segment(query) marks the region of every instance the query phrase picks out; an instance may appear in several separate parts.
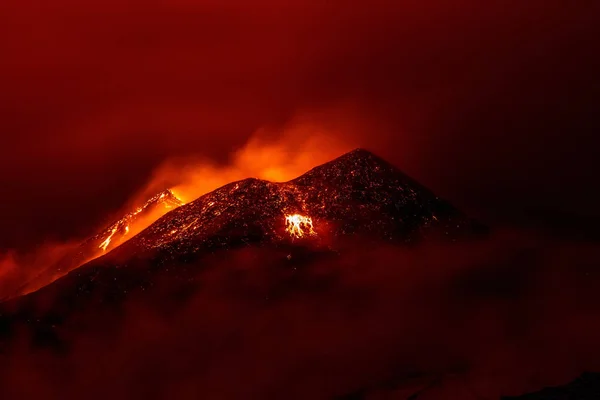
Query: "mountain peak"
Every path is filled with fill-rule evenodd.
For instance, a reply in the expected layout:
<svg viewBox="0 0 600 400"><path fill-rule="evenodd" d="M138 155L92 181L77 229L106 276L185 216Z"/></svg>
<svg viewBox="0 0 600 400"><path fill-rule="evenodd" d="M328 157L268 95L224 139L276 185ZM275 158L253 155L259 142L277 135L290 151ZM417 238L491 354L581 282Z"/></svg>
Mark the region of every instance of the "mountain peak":
<svg viewBox="0 0 600 400"><path fill-rule="evenodd" d="M358 147L348 152L341 156L367 157L374 157L375 155L371 152L368 150L364 148Z"/></svg>
<svg viewBox="0 0 600 400"><path fill-rule="evenodd" d="M145 202L142 206L143 209L155 203L163 203L172 207L177 206L183 205L183 202L169 189L165 189L152 197Z"/></svg>
<svg viewBox="0 0 600 400"><path fill-rule="evenodd" d="M364 148L357 148L323 164L318 166L290 182L302 185L311 184L315 178L321 179L333 179L339 181L358 180L371 181L372 175L387 174L396 174L401 172L397 168Z"/></svg>
<svg viewBox="0 0 600 400"><path fill-rule="evenodd" d="M332 160L331 163L347 160L353 160L354 162L363 161L371 161L371 162L375 161L381 164L391 165L390 164L370 151L364 148L359 147L352 150Z"/></svg>

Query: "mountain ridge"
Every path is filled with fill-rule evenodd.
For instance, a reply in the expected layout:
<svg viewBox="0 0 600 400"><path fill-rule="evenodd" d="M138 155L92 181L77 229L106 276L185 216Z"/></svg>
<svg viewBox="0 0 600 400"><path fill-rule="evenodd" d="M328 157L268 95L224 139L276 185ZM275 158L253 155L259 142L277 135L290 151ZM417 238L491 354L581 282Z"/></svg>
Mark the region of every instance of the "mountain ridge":
<svg viewBox="0 0 600 400"><path fill-rule="evenodd" d="M287 214L305 214L311 218L330 223L339 223L334 236L350 234L359 228L348 222L361 220L375 232L374 221L381 225L391 225L379 232L379 236L403 236L408 241L417 240L419 227L427 228L445 222L449 237L463 230L461 226L470 227L472 221L449 203L437 197L429 189L417 184L398 169L367 150L359 148L314 168L288 182L272 182L255 178L247 178L224 185L166 214L116 251L127 252L127 247L137 245L139 250L145 247L159 247L167 242L167 235L171 236L173 240L189 240L211 230L203 225L222 225L228 222L259 225L265 235L282 238L281 226ZM271 221L270 226L262 226L261 220L256 220L256 214ZM163 240L153 243L152 237L162 236ZM255 204L263 204L263 209L257 209ZM374 214L370 220L366 214ZM361 213L363 218L354 218Z"/></svg>
<svg viewBox="0 0 600 400"><path fill-rule="evenodd" d="M103 275L112 276L105 268L123 271L133 264L163 266L194 262L207 254L248 246L270 246L274 248L293 248L296 252L333 253L341 250L348 238L354 238L364 245L371 242L386 242L392 245L412 245L426 239L433 238L452 241L481 237L487 230L423 186L416 184L397 168L367 150L359 148L312 169L292 180L278 183L254 178L247 178L224 185L168 212L127 241L98 258L75 269L50 285L67 288L88 287L88 280L98 282Z"/></svg>

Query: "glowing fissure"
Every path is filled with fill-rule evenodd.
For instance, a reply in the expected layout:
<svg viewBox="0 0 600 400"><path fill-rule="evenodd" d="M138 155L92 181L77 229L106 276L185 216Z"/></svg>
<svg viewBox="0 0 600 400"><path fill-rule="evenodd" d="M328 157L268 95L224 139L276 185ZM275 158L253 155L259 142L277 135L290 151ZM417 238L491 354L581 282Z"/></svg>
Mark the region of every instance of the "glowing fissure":
<svg viewBox="0 0 600 400"><path fill-rule="evenodd" d="M285 216L286 222L286 231L294 238L300 239L306 236L312 236L317 234L314 230L312 218L303 215L297 214L293 214Z"/></svg>

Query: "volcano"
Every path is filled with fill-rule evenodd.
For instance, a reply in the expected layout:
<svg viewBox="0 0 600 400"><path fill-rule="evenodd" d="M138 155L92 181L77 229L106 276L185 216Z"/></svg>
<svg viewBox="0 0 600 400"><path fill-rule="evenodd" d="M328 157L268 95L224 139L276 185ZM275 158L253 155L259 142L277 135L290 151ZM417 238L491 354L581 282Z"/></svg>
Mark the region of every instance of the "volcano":
<svg viewBox="0 0 600 400"><path fill-rule="evenodd" d="M62 263L73 271L36 291L3 303L0 312L0 334L7 339L15 332L16 326L25 325L34 331L34 340L55 345L62 342L57 332L77 315L92 316L95 311L117 304L132 296L142 298L152 292L158 307L174 307L170 301L182 301L202 285L202 273L206 266L227 258L227 252L255 248L263 257L261 267L277 265L276 270L284 282L300 267L314 260L336 257L350 248L354 251L380 242L390 246L410 246L425 240L460 241L484 236L488 230L379 157L363 149L356 149L287 182L277 183L252 178L228 184L184 205L169 191L158 194L142 207L120 219L84 243L75 256L71 256ZM124 242L129 224L154 207L173 208L141 232ZM107 254L74 269L84 258L95 256L99 250ZM168 289L157 290L158 282L169 282ZM286 290L284 285L276 290L282 294ZM271 291L266 298L274 298Z"/></svg>
<svg viewBox="0 0 600 400"><path fill-rule="evenodd" d="M387 162L368 151L359 148L315 168L291 181L279 183L250 178L223 186L185 205L169 190L156 194L143 205L119 219L83 243L77 249L26 286L31 291L52 276L61 276L74 269L67 277L60 279L47 290L65 293L76 291L78 296L107 279L119 282L118 291L128 291L127 279L115 279L114 274L144 275L139 268L126 268L132 265L150 265L166 268L172 264L189 264L208 254L248 246L261 247L268 246L278 251L284 251L288 260L292 253L338 253L349 239L363 244L382 241L397 245L411 245L427 239L454 241L484 236L487 232L486 227L471 219ZM130 226L158 209L167 213L136 235L128 237ZM30 299L38 296L32 292Z"/></svg>
<svg viewBox="0 0 600 400"><path fill-rule="evenodd" d="M357 149L318 167L289 182L277 183L251 178L226 185L168 213L138 235L111 253L107 259L125 259L134 254L167 253L174 257L201 252L207 249L230 248L241 245L280 244L294 242L335 246L336 238L354 236L369 240L386 240L396 243L411 244L430 237L444 238L453 241L485 232L485 228L382 159L363 149ZM304 229L311 225L308 234L304 236Z"/></svg>

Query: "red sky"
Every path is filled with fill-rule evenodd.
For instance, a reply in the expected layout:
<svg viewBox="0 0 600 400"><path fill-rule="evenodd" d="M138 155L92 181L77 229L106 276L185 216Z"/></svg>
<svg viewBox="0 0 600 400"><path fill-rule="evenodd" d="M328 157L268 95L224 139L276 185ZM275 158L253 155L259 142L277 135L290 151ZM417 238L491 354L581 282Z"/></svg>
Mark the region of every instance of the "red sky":
<svg viewBox="0 0 600 400"><path fill-rule="evenodd" d="M490 221L524 221L532 209L598 216L598 104L600 89L597 39L600 30L598 5L593 1L487 1L463 0L322 2L301 0L282 2L214 1L59 1L3 0L0 15L0 130L3 134L0 149L0 186L2 190L0 249L26 249L46 239L62 240L84 235L103 222L147 183L155 169L165 161L180 156L206 157L225 164L232 150L241 148L259 130L267 128L275 141L299 118L308 119L325 134L373 150L463 209Z"/></svg>

